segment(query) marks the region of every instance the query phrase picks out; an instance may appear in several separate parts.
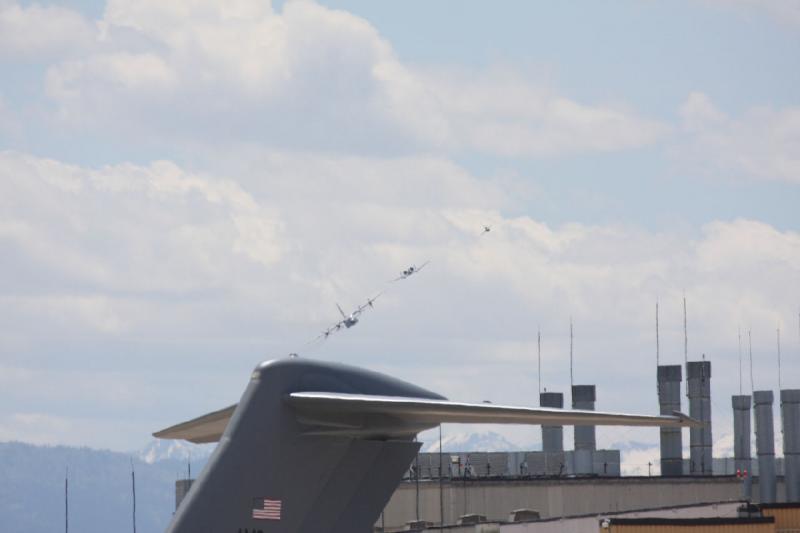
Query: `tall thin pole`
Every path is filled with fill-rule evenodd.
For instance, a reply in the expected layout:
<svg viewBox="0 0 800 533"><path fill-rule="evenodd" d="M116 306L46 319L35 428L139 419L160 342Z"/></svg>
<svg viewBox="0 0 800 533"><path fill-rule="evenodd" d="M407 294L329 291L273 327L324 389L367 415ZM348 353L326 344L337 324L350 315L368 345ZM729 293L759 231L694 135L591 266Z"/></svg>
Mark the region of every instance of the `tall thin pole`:
<svg viewBox="0 0 800 533"><path fill-rule="evenodd" d="M741 330L741 326L738 329L738 346L739 368L739 394L742 395L742 347Z"/></svg>
<svg viewBox="0 0 800 533"><path fill-rule="evenodd" d="M778 388L780 392L781 388L781 353L780 330L779 325L776 331L777 333L777 353L778 375L778 383L779 387Z"/></svg>
<svg viewBox="0 0 800 533"><path fill-rule="evenodd" d="M439 478L440 522L443 527L444 523L444 514L443 491L443 462L442 439L442 427L440 423L439 428Z"/></svg>
<svg viewBox="0 0 800 533"><path fill-rule="evenodd" d="M415 508L416 520L419 521L420 494L419 491L419 451L417 451L414 470L415 476Z"/></svg>
<svg viewBox="0 0 800 533"><path fill-rule="evenodd" d="M683 302L683 315L684 337L684 347L685 363L688 363L688 339L687 316L687 307L685 294L684 293Z"/></svg>
<svg viewBox="0 0 800 533"><path fill-rule="evenodd" d="M657 368L660 364L660 353L659 330L659 304L657 299L655 306L656 335L656 356Z"/></svg>
<svg viewBox="0 0 800 533"><path fill-rule="evenodd" d="M69 529L69 506L68 491L68 487L69 471L67 466L65 476L65 483L64 488L65 486L65 533L68 533Z"/></svg>
<svg viewBox="0 0 800 533"><path fill-rule="evenodd" d="M750 373L751 395L752 395L754 390L753 367L752 345L752 341L751 330L748 329L749 356L750 369Z"/></svg>
<svg viewBox="0 0 800 533"><path fill-rule="evenodd" d="M571 388L574 384L573 377L573 326L572 317L570 317L570 382Z"/></svg>
<svg viewBox="0 0 800 533"><path fill-rule="evenodd" d="M136 497L135 474L132 457L131 459L131 470L132 492L132 515L133 533L136 533Z"/></svg>
<svg viewBox="0 0 800 533"><path fill-rule="evenodd" d="M538 364L538 391L540 395L542 391L541 378L541 333L540 328L537 333L537 342Z"/></svg>
<svg viewBox="0 0 800 533"><path fill-rule="evenodd" d="M683 303L683 315L684 337L684 350L685 366L684 371L686 372L687 378L685 387L687 399L689 397L688 378L688 339L687 316L687 309L685 292L684 290Z"/></svg>

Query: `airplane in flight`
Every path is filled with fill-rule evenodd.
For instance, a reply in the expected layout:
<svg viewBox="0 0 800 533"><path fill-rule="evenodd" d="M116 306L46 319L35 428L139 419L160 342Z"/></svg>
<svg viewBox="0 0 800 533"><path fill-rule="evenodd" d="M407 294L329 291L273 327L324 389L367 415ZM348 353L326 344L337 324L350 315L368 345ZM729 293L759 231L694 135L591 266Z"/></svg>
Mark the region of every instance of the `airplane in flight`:
<svg viewBox="0 0 800 533"><path fill-rule="evenodd" d="M360 306L354 311L348 315L342 310L341 306L337 303L336 305L339 311L343 318L337 325L333 326L340 328L342 324L348 329L352 327L358 323L358 315L360 315L364 308L364 306Z"/></svg>
<svg viewBox="0 0 800 533"><path fill-rule="evenodd" d="M659 416L457 402L420 387L380 373L336 363L294 357L263 362L255 368L239 403L154 433L157 438L187 440L196 443L219 442L213 454L174 515L166 533L369 533L422 444L414 439L418 433L444 423L463 423L699 427L701 423L681 413Z"/></svg>
<svg viewBox="0 0 800 533"><path fill-rule="evenodd" d="M367 299L366 303L359 306L352 312L347 315L338 303L336 305L343 319L331 326L321 333L312 343L320 339L326 339L333 333L340 330L344 327L348 329L356 325L359 321L359 317L367 308L374 308L374 303L382 293L378 293L376 296Z"/></svg>
<svg viewBox="0 0 800 533"><path fill-rule="evenodd" d="M401 275L393 280L391 281L397 281L401 280L406 279L414 274L418 273L420 271L427 265L431 262L427 261L419 267L417 267L414 265L409 266L407 269L403 270Z"/></svg>

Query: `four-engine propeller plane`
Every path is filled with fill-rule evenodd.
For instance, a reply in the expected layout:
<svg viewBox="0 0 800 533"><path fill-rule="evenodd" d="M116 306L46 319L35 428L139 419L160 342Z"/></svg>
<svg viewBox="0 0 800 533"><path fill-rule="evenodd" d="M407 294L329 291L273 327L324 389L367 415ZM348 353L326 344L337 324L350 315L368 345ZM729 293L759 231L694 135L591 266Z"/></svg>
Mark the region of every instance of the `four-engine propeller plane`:
<svg viewBox="0 0 800 533"><path fill-rule="evenodd" d="M360 316L367 308L374 308L374 303L382 293L379 293L375 296L367 299L366 303L358 306L355 310L348 314L344 312L341 306L337 303L336 305L343 319L331 326L321 333L315 340L324 339L328 338L333 333L340 330L344 327L348 329L356 325L359 321Z"/></svg>

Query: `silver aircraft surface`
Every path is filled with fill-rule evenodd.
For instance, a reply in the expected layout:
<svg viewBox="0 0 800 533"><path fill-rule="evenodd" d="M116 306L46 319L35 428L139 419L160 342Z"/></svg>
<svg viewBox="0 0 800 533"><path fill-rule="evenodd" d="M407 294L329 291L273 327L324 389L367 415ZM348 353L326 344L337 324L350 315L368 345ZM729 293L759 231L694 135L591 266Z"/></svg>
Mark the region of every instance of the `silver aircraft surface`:
<svg viewBox="0 0 800 533"><path fill-rule="evenodd" d="M422 445L414 440L418 433L443 423L544 424L633 426L698 427L700 423L678 412L671 417L474 403L455 402L417 386L386 375L346 365L294 357L264 362L255 368L239 403L154 433L155 438L183 439L196 443L219 442L205 468L174 515L166 533L368 533Z"/></svg>

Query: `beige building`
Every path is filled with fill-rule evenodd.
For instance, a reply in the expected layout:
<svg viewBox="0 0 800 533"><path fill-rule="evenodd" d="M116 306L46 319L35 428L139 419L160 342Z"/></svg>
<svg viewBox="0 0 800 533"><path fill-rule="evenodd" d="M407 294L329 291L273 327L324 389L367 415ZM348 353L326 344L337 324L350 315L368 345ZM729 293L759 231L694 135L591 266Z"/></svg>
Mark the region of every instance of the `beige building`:
<svg viewBox="0 0 800 533"><path fill-rule="evenodd" d="M444 480L440 485L439 480L422 480L418 483L402 482L390 500L378 525L384 524L388 532L402 528L409 522L417 519L436 524L454 525L462 515L471 514L481 515L492 521L506 521L513 510L528 509L537 511L543 519L577 516L698 504L711 502L738 501L742 498L742 482L733 476L691 477L552 478L505 480L474 479L470 480ZM753 486L753 499L758 501L758 482Z"/></svg>

